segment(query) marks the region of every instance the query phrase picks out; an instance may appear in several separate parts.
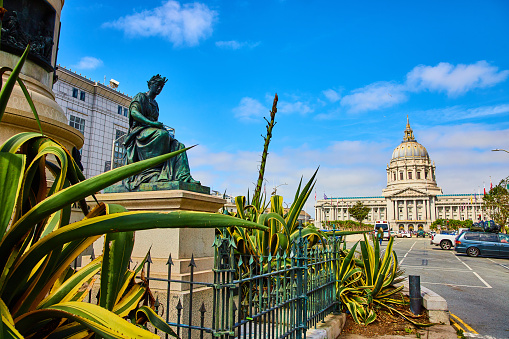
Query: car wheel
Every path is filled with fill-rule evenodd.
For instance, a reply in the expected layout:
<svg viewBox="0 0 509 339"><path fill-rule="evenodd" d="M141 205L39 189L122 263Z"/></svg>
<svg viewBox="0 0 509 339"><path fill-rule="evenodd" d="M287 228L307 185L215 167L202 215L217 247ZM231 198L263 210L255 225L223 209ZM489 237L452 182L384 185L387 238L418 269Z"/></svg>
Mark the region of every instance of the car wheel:
<svg viewBox="0 0 509 339"><path fill-rule="evenodd" d="M448 240L442 240L440 243L440 247L445 250L450 250L452 247L452 243Z"/></svg>
<svg viewBox="0 0 509 339"><path fill-rule="evenodd" d="M469 247L466 252L468 256L472 257L476 257L480 255L480 250L478 248L474 247Z"/></svg>

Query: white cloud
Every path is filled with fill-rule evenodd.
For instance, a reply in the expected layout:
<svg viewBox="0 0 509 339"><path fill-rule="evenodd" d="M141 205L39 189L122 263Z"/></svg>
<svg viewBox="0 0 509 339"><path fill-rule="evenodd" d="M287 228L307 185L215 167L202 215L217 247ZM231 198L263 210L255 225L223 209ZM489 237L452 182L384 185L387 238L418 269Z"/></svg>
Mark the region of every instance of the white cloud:
<svg viewBox="0 0 509 339"><path fill-rule="evenodd" d="M216 41L216 46L220 48L227 49L237 50L243 48L249 48L251 49L256 47L259 46L260 42L241 42L234 40L230 40L232 41Z"/></svg>
<svg viewBox="0 0 509 339"><path fill-rule="evenodd" d="M493 86L506 80L509 76L509 70L499 71L498 67L490 65L487 61L479 61L472 64L463 64L453 65L449 63L442 62L435 66L420 65L413 68L407 75L404 83L381 81L370 84L364 87L353 90L342 98L338 92L332 89L322 91L323 95L332 103L339 101L341 106L347 109L351 113L356 113L388 108L403 102L407 101L410 93L425 91L446 92L451 98L475 89ZM475 117L499 113L508 109L503 105L475 110L468 110L466 117ZM327 119L334 116L333 114L320 114L319 119Z"/></svg>
<svg viewBox="0 0 509 339"><path fill-rule="evenodd" d="M77 64L72 66L73 68L85 70L90 70L95 69L103 65L103 61L99 59L94 57L87 56L82 58L81 59Z"/></svg>
<svg viewBox="0 0 509 339"><path fill-rule="evenodd" d="M291 102L283 101L279 101L278 104L278 112L285 114L291 114L295 113L304 115L314 111L314 109L309 105L311 104L300 101Z"/></svg>
<svg viewBox="0 0 509 339"><path fill-rule="evenodd" d="M335 102L339 101L341 98L341 96L338 91L336 91L332 89L327 89L322 92L329 101L334 103Z"/></svg>
<svg viewBox="0 0 509 339"><path fill-rule="evenodd" d="M194 46L199 44L200 40L206 39L212 34L213 28L212 26L218 15L216 11L212 10L205 4L197 2L182 5L177 1L170 0L165 2L159 7L122 17L112 22L105 23L102 27L112 27L123 31L128 37L135 37L139 36L144 37L159 36L168 40L177 46L181 45Z"/></svg>
<svg viewBox="0 0 509 339"><path fill-rule="evenodd" d="M499 71L498 67L492 66L487 62L483 60L473 64L466 65L464 64L459 64L455 66L449 63L442 62L435 66L429 66L421 65L417 66L407 74L407 85L410 90L425 90L445 92L450 96L457 96L477 88L483 88L495 85L507 79L509 75L509 70Z"/></svg>
<svg viewBox="0 0 509 339"><path fill-rule="evenodd" d="M263 117L265 115L271 110L264 106L257 100L249 97L245 97L241 99L241 100L238 106L233 109L234 116L239 119L244 120L256 120Z"/></svg>
<svg viewBox="0 0 509 339"><path fill-rule="evenodd" d="M341 106L346 106L350 112L354 113L380 109L390 107L399 103L406 101L407 97L405 93L405 88L401 85L389 82L377 82L359 89L353 90L351 94L344 96L341 100Z"/></svg>

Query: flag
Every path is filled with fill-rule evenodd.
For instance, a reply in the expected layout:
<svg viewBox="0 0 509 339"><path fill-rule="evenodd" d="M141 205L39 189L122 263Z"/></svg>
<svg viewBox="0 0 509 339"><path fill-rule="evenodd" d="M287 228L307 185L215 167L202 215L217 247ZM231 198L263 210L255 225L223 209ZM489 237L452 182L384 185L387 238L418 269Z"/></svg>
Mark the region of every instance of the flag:
<svg viewBox="0 0 509 339"><path fill-rule="evenodd" d="M471 194L470 199L470 204L472 204L473 203L472 196ZM315 195L315 199L316 201L316 197Z"/></svg>
<svg viewBox="0 0 509 339"><path fill-rule="evenodd" d="M491 179L491 175L490 177L490 192L493 188L492 182Z"/></svg>
<svg viewBox="0 0 509 339"><path fill-rule="evenodd" d="M475 192L474 194L474 200L476 204L477 202L477 196Z"/></svg>
<svg viewBox="0 0 509 339"><path fill-rule="evenodd" d="M486 195L486 190L485 185L483 182L484 195Z"/></svg>
<svg viewBox="0 0 509 339"><path fill-rule="evenodd" d="M327 200L327 197L325 193L324 194L324 199Z"/></svg>

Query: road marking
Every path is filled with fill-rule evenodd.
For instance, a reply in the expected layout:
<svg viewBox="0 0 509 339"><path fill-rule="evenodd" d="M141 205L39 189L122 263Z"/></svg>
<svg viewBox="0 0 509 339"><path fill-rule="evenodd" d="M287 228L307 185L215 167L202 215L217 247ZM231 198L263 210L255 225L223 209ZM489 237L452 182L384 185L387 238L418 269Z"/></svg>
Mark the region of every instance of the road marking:
<svg viewBox="0 0 509 339"><path fill-rule="evenodd" d="M487 288L492 288L486 281L479 276L480 275L475 272L473 272L478 278L482 282L486 285Z"/></svg>
<svg viewBox="0 0 509 339"><path fill-rule="evenodd" d="M408 253L412 250L414 246L417 242L418 241L415 241L410 248L405 254L403 258L399 263L399 265L401 265L406 257L407 257Z"/></svg>
<svg viewBox="0 0 509 339"><path fill-rule="evenodd" d="M503 264L501 264L489 258L487 258L488 260L508 270L509 270L509 266L507 266Z"/></svg>
<svg viewBox="0 0 509 339"><path fill-rule="evenodd" d="M458 260L470 270L472 271L472 268L471 268L456 255L455 253L451 252Z"/></svg>
<svg viewBox="0 0 509 339"><path fill-rule="evenodd" d="M508 270L509 270L509 266L508 266L501 264L497 264L499 265Z"/></svg>
<svg viewBox="0 0 509 339"><path fill-rule="evenodd" d="M465 326L466 329L472 333L477 334L479 333L474 330L474 329L467 324L457 316L454 314L450 313L451 316L460 323L464 326Z"/></svg>

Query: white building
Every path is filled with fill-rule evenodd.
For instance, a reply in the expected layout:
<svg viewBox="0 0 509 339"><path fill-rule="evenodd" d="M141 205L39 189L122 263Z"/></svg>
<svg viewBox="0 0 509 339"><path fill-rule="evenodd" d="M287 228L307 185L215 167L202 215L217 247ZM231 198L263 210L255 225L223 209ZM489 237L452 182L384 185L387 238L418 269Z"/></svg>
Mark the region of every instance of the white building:
<svg viewBox="0 0 509 339"><path fill-rule="evenodd" d="M403 142L394 149L391 160L386 169L387 175L387 185L380 196L362 197L334 197L317 201L315 206L316 226L321 227L323 221L346 220L353 220L348 211L358 200L371 209L365 222L373 224L377 220L388 220L392 229L416 230L420 228L428 230L431 223L437 219L477 220L480 218L485 219L481 208L482 196L469 194L443 194L442 189L437 185L435 171L435 163L431 161L427 149L416 141L407 118L407 122Z"/></svg>
<svg viewBox="0 0 509 339"><path fill-rule="evenodd" d="M58 79L53 88L57 103L61 106L68 120L69 125L79 130L84 136L84 144L81 152L85 178L90 178L111 169L112 152L116 151L116 158L122 158L124 151L123 147L113 147L113 142L127 132L129 127L128 118L128 108L132 98L117 91L118 82L112 80L109 87L68 70L60 65L56 71Z"/></svg>

